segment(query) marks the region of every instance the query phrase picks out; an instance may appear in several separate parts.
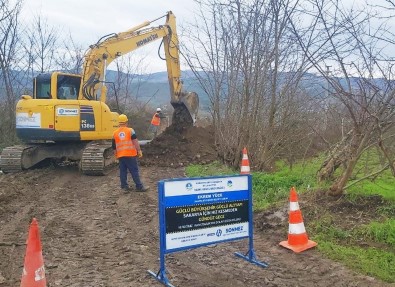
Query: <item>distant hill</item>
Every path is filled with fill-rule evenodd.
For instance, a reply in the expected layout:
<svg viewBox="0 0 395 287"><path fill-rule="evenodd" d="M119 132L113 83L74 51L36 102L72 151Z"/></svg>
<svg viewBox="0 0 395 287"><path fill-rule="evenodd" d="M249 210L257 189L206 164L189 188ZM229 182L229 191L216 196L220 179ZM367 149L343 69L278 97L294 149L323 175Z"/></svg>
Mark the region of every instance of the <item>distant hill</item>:
<svg viewBox="0 0 395 287"><path fill-rule="evenodd" d="M167 72L158 72L156 73L141 75L136 75L132 76L134 80L132 86L132 91L135 97L144 102L149 102L150 105L157 106L169 105L171 98ZM207 111L209 107L209 102L208 95L200 88L198 81L192 71L183 71L182 73L183 87L185 92L196 92L199 96L201 110ZM109 70L106 75L108 81L114 81L116 78L117 72Z"/></svg>
<svg viewBox="0 0 395 287"><path fill-rule="evenodd" d="M170 103L170 90L168 80L167 72L159 72L155 73L142 75L135 75L129 77L133 78L131 90L134 96L143 102L147 102L154 107L158 106L169 105ZM185 92L195 92L199 95L200 103L200 109L207 112L209 105L209 100L207 95L200 87L195 76L192 71L183 71L182 73L183 87ZM12 78L17 79L19 85L13 87L16 94L32 94L32 78L26 78L22 72L17 71L13 71ZM108 70L106 76L106 80L110 82L116 82L117 72L112 70ZM2 81L0 81L0 102L5 96L5 90ZM111 97L111 92L109 92L109 96ZM0 80L1 78L1 72L0 74Z"/></svg>
<svg viewBox="0 0 395 287"><path fill-rule="evenodd" d="M167 72L157 72L151 74L135 75L129 76L132 80L131 90L132 96L140 101L153 107L169 105L171 98ZM300 82L300 87L312 97L322 97L327 94L327 81L323 77L310 73L305 73ZM208 112L210 103L208 96L200 86L194 73L188 69L182 72L183 87L185 92L195 92L199 95L200 103L200 110L203 112ZM21 91L17 93L31 93L32 85L32 79L22 78L22 72L14 71L13 77L18 79L20 86L14 87L14 91ZM107 81L112 82L116 82L117 72L112 70L108 70L106 76ZM281 73L279 83L285 82L293 74L287 73ZM0 81L0 100L5 96L4 88ZM351 81L352 86L357 87L357 82L360 78L352 78ZM383 79L373 79L376 85L383 85ZM341 78L339 80L342 85L346 86L346 80ZM109 95L111 98L111 91Z"/></svg>

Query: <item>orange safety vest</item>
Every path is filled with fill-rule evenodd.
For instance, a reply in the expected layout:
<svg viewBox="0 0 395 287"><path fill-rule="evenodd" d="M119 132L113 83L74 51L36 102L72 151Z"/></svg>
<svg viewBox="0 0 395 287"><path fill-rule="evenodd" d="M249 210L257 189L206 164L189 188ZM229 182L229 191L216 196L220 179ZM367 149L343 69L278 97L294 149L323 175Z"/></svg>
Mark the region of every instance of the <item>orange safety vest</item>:
<svg viewBox="0 0 395 287"><path fill-rule="evenodd" d="M116 158L125 157L137 156L137 152L136 148L133 143L131 137L133 133L134 132L132 128L124 127L119 127L118 129L114 131L113 136L116 146Z"/></svg>
<svg viewBox="0 0 395 287"><path fill-rule="evenodd" d="M157 113L155 113L152 119L151 124L155 126L159 126L160 124L160 117L155 115L157 115Z"/></svg>

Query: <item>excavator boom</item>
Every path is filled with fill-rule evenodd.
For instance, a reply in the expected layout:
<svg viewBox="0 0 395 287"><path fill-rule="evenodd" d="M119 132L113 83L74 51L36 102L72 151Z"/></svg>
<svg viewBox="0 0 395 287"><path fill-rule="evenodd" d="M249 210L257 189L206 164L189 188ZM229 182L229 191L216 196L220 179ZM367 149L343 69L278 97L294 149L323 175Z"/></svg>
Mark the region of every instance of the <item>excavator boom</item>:
<svg viewBox="0 0 395 287"><path fill-rule="evenodd" d="M106 102L105 72L108 65L117 58L150 43L159 39L163 39L163 43L169 83L170 87L171 101L176 113L173 117L173 124L184 124L193 125L196 120L199 106L199 102L198 95L193 92L184 92L181 77L179 43L176 28L176 18L170 10L166 15L166 24L155 27L148 27L153 22L147 21L124 32L108 35L100 40L95 44L90 46L90 50L86 53L85 58L80 96L89 100L97 99L100 94L100 100ZM178 116L183 113L182 117Z"/></svg>

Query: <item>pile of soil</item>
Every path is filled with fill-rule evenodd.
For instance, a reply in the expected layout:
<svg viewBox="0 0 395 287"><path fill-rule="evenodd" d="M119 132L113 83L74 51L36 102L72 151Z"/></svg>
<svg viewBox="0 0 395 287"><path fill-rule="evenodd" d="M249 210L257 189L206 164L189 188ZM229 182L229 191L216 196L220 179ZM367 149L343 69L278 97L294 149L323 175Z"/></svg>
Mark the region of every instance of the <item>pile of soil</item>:
<svg viewBox="0 0 395 287"><path fill-rule="evenodd" d="M215 146L214 135L213 131L209 127L205 128L201 127L185 127L181 130L175 126L170 126L163 132L146 145L142 146L144 156L139 161L140 165L145 166L178 167L194 163L199 164L205 164L217 160L217 154Z"/></svg>

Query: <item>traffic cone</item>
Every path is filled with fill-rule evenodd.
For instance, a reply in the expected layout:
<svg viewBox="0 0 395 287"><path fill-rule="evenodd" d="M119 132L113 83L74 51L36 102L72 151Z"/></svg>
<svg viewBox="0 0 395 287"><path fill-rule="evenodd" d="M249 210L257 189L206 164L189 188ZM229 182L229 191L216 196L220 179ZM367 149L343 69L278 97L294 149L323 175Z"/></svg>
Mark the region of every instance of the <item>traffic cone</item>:
<svg viewBox="0 0 395 287"><path fill-rule="evenodd" d="M278 244L284 247L290 249L297 253L304 251L317 245L317 243L308 239L308 238L303 221L302 214L299 208L298 199L296 189L292 186L290 193L289 223L288 241L283 241Z"/></svg>
<svg viewBox="0 0 395 287"><path fill-rule="evenodd" d="M42 253L42 248L37 220L34 217L30 225L25 256L24 262L24 266L22 276L20 287L46 287L46 283L44 263Z"/></svg>
<svg viewBox="0 0 395 287"><path fill-rule="evenodd" d="M243 151L243 155L241 165L241 169L240 174L250 174L250 168L249 161L247 153L247 149L244 147Z"/></svg>

